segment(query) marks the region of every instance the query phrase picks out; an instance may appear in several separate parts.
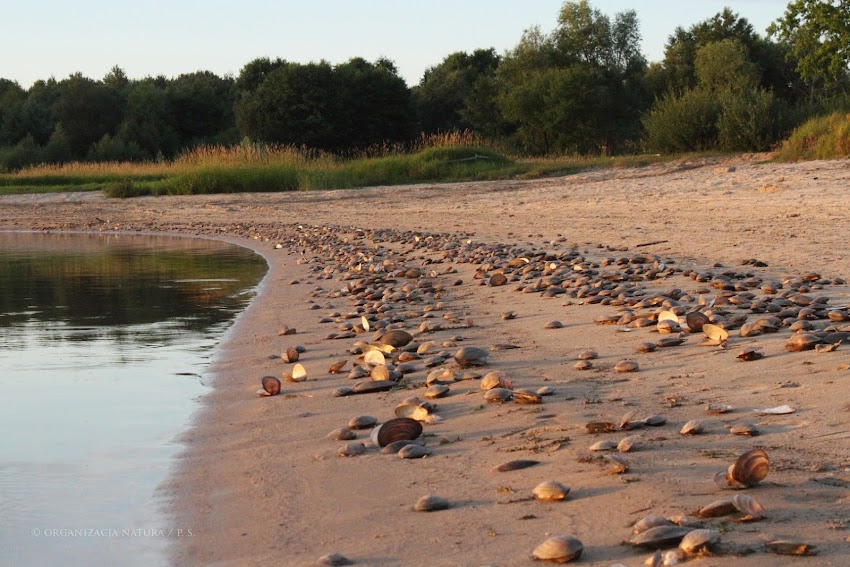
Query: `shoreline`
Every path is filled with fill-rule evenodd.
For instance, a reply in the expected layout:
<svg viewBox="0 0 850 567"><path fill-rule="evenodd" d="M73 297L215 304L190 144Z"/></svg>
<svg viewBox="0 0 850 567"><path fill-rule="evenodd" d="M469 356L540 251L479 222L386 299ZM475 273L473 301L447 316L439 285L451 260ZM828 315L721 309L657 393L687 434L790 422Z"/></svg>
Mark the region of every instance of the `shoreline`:
<svg viewBox="0 0 850 567"><path fill-rule="evenodd" d="M691 336L685 346L635 356L634 343L652 338L646 330L622 334L593 322L615 308L512 292L513 284L498 288L478 285L473 264L428 263L438 272L453 266L459 272L426 277L445 287L444 309L475 325L436 334L440 341L459 335L469 345L518 344L520 349L492 352L487 370L501 369L520 387L552 386L556 394L538 406L484 404L477 380L456 382L449 397L437 402L445 421L425 428L435 455L417 462L395 459L372 450L359 457L337 458L339 443L324 436L357 414L389 419L393 405L415 391L336 398L330 392L353 381L325 371L355 340L323 340L338 324L319 324L320 317L353 309L348 299L324 296L344 284L339 270L327 281L307 271L322 262L297 266L293 249L272 249L276 237L298 232L291 223L326 224L363 227L368 232L385 227L466 235L477 242L508 242L526 248L567 250L573 242L586 257L656 254L699 269L751 271L768 278L818 269L826 277L850 275L850 258L844 255L848 214L843 193L848 161L774 165L720 162L688 170L650 168L535 182L456 185L427 189L427 199L414 199L415 188L385 188L341 193L207 196L115 202L89 197L70 205L61 198L41 199L38 214L23 213L27 198L0 198L4 222L61 225L69 218L80 224L137 228L157 224L169 232L211 237L262 251L270 267L259 292L216 348L213 387L182 441L187 449L166 489L178 525L199 530L193 539L174 542L172 562L211 565L311 565L323 554L340 553L362 565L533 564L530 551L552 533L572 533L586 545L582 563L639 565L648 554L619 545L631 535L629 525L644 514L690 514L713 499L729 495L712 484L711 477L741 451L759 445L771 453L772 475L753 492L769 510L767 520L751 524L728 523L723 539L731 545L752 546L769 538L798 538L820 546L819 565L841 565L847 561L845 533L838 527L847 502L842 490L850 465L847 447L817 441L840 430L845 411L839 394L847 385L847 353L785 353L787 334L734 339L735 346L759 345L769 354L763 361L740 363L732 352L707 349ZM586 447L601 439L582 430L587 420L615 420L632 409L665 415L670 424L658 430L641 430L644 447L629 457L634 471L613 476ZM284 385L284 395L261 400L254 393L263 374L280 375L287 365L273 358L292 344L302 344L310 381ZM566 502L549 504L522 500L539 481L556 479L574 488ZM440 259L437 251L413 250L388 231L381 246L411 266ZM424 514L411 511L417 498L432 491L454 503L448 511ZM764 435L748 439L730 436L724 428L740 420L756 420ZM573 369L576 353L588 347L600 351L597 369L588 374ZM686 277L645 283L652 292L701 287ZM493 472L502 461L532 457L543 464L504 475ZM685 421L698 418L710 425L706 435L684 438L676 432ZM705 404L730 401L738 410L728 419L705 416ZM798 410L790 416L755 417L750 410L789 403ZM638 359L642 370L626 378L611 369L623 356ZM762 565L766 557L761 551L722 559L734 565ZM812 292L828 294L836 305L848 304L848 289L838 286ZM738 263L743 258L764 259L769 266L756 269ZM294 336L277 336L282 324L298 329ZM543 330L552 318L564 321L563 329ZM505 322L501 314L513 310L519 317ZM421 368L413 381L425 380Z"/></svg>

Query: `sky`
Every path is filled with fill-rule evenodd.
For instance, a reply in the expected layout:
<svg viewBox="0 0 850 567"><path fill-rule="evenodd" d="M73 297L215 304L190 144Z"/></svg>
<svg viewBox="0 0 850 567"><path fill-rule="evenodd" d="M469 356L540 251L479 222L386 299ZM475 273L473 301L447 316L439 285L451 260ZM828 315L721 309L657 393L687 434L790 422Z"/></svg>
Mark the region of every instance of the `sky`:
<svg viewBox="0 0 850 567"><path fill-rule="evenodd" d="M381 56L392 60L410 87L418 83L427 68L439 64L449 53L494 47L500 55L517 44L524 30L537 24L546 33L555 28L561 0L147 0L0 0L3 25L0 39L0 78L12 79L27 89L37 80L55 77L58 81L76 72L101 80L116 64L132 79L161 75L172 77L201 70L237 76L242 66L260 56L302 63L324 59L335 65L357 56L373 62ZM782 15L789 0L642 0L591 0L591 6L611 17L630 8L638 11L644 56L650 61L661 61L666 40L678 25L687 28L718 13L725 5L747 19L762 36L767 26Z"/></svg>

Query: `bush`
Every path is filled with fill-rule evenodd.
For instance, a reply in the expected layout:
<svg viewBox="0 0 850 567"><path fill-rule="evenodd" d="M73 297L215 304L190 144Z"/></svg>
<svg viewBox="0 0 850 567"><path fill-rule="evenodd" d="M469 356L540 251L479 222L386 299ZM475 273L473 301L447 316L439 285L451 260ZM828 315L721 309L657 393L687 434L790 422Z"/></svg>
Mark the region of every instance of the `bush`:
<svg viewBox="0 0 850 567"><path fill-rule="evenodd" d="M87 158L89 161L100 162L119 162L142 161L149 157L145 153L135 142L126 143L122 139L105 134L100 140L92 145L88 151Z"/></svg>
<svg viewBox="0 0 850 567"><path fill-rule="evenodd" d="M717 125L719 146L725 151L766 151L772 148L780 139L785 128L785 119L786 113L770 90L759 89L738 91L728 91L721 96L721 111Z"/></svg>
<svg viewBox="0 0 850 567"><path fill-rule="evenodd" d="M15 146L0 147L0 171L5 172L14 172L31 165L39 163L43 161L43 149L37 145L31 135L28 135Z"/></svg>
<svg viewBox="0 0 850 567"><path fill-rule="evenodd" d="M257 166L228 167L204 166L180 175L171 180L167 192L178 194L199 194L241 192L265 192L297 190L299 186L298 179L298 173L294 167L278 165L255 165Z"/></svg>
<svg viewBox="0 0 850 567"><path fill-rule="evenodd" d="M721 108L713 93L706 90L695 89L687 91L682 96L667 96L657 101L653 109L644 117L643 122L646 133L646 144L649 149L663 153L672 153L707 150L716 147L718 139L717 123Z"/></svg>
<svg viewBox="0 0 850 567"><path fill-rule="evenodd" d="M842 113L835 113L830 115L814 118L795 129L777 152L777 159L784 161L789 161L819 159L826 159L850 156L850 114Z"/></svg>

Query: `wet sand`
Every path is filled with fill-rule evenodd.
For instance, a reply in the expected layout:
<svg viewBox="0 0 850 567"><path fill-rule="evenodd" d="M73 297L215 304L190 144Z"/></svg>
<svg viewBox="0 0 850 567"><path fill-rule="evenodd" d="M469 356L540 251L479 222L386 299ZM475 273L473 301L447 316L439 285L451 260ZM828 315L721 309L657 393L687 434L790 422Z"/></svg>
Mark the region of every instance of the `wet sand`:
<svg viewBox="0 0 850 567"><path fill-rule="evenodd" d="M787 352L790 329L746 338L733 329L726 348L703 346L701 334L686 334L684 345L637 355L637 344L662 338L651 327L622 332L594 321L618 313L617 306L588 303L587 298L515 291L523 279L492 288L475 271L498 257L460 263L445 255L449 241L490 251L499 244L501 257L548 252L555 263L580 256L589 262L640 256L686 271L740 274L767 281L818 273L807 295L828 297L830 307L848 306L848 287L824 282L850 277L848 183L850 161L760 164L761 156L743 156L583 174L542 180L388 187L332 192L224 195L116 200L80 193L0 197L0 229L169 232L214 237L249 246L265 256L271 265L260 294L226 337L208 377L214 388L184 439L185 449L166 491L176 526L192 529L193 537L173 541L175 565L311 565L324 554L339 553L358 565L531 565L531 550L551 534L571 534L584 542L583 564L639 566L652 553L621 544L631 536L631 524L648 514L688 515L715 500L733 495L716 487L712 477L747 449L762 448L770 455L771 474L748 492L768 510L764 521L741 524L735 515L700 521L722 532L723 559L696 558L694 565L796 564L802 559L765 554L764 542L788 538L817 545L818 556L803 561L821 566L849 563L847 514L850 467L847 390L850 346L841 345L834 352ZM377 453L363 430L357 436L369 447L361 457L337 457L341 443L325 436L359 414L389 420L398 401L424 392L425 368L405 376L409 389L346 397L333 397L334 390L358 382L327 370L338 359L357 360L346 351L372 334L326 341L358 306L341 291L352 266L339 266L331 251L363 252L361 266L390 257L397 268L420 267L423 277L389 283L442 286L434 311L423 311L428 302L406 304L403 328L414 332L421 323L441 322L447 329L414 338L483 348L510 344L521 348L493 351L481 371L502 370L517 388L553 388L540 405L486 404L478 380L454 382L449 396L435 401L441 422L424 427L430 457L414 461ZM258 398L261 377L291 369L278 356L294 343L306 347L301 359L311 378L303 383L284 382L282 396ZM712 285L673 271L667 276L634 282L652 296L677 288L707 302L724 294ZM610 463L587 449L595 442L632 434L641 436L640 449L623 455L631 466L626 474L609 474ZM630 410L639 418L662 414L667 425L591 436L584 425L592 421L617 421ZM536 484L552 478L572 487L566 501L546 503L528 499ZM412 511L417 498L431 492L450 500L449 510L427 513ZM575 370L576 354L591 347L599 352L592 371ZM535 467L500 474L495 467L514 458L539 460ZM762 433L755 438L730 435L729 426L753 422ZM741 347L761 346L764 359L744 363L735 358ZM704 422L703 435L683 437L678 429L692 418ZM788 404L796 410L789 415L760 416L752 410ZM409 232L441 234L438 246L417 245ZM612 369L624 357L639 362L639 372L621 375ZM708 403L733 405L731 414L708 415ZM284 324L297 330L295 335L278 335ZM544 329L552 319L563 322L562 329Z"/></svg>

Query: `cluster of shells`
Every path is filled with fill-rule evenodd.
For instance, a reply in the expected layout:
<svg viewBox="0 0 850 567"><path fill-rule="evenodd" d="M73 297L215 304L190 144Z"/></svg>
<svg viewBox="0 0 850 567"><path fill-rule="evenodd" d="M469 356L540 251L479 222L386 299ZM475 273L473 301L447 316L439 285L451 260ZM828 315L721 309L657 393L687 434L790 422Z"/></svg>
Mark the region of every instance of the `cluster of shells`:
<svg viewBox="0 0 850 567"><path fill-rule="evenodd" d="M446 234L299 226L277 234L278 247L301 251L300 262L318 284L311 293L311 309L322 310L321 302L344 299L351 307L322 313L318 322L331 327L324 340L348 342L344 356L326 370L352 383L335 389L332 395L341 397L422 387L421 394L407 397L387 412L386 419L360 415L328 435L332 439L344 442L337 454L349 458L374 450L404 458L430 457L439 447L428 447L422 439L423 427L443 422L438 405L458 381L478 380L484 403L539 404L554 391L551 387L525 388L501 370L488 368L493 349L463 343L465 330L475 324L447 306L446 295L460 280L449 283L459 264L473 264L478 285L613 307L617 312L597 318L596 324L613 324L618 330L656 332L660 338L637 345L636 355L692 343L726 349L737 340L781 331L792 332L785 347L789 350L834 350L850 336L850 308L829 306L829 298L813 292L846 282L813 274L771 280L747 271L728 270L698 271L681 269L673 259L646 254L590 259L574 247L564 252L543 252L515 246L479 243ZM654 555L657 565L708 553L722 553L721 534L706 521L738 512L742 522L763 520L766 510L749 494L738 495L702 506L693 520L649 517L637 524L628 545L656 549L679 546L664 556ZM667 425L664 415L638 416L636 410L617 420L586 423L588 434L628 432L622 439L598 441L589 447L590 452L613 452L603 459L612 474L626 474L632 465L621 455L641 448L643 438L633 430ZM766 476L770 465L765 452L757 448L742 455L714 479L719 487L738 490L752 488ZM531 552L535 559L564 563L581 558L583 544L572 535L551 536ZM285 382L307 381L309 372L299 361L305 349L293 344L279 357L287 367L281 374ZM530 497L542 501L566 500L571 489L557 480L540 482ZM699 286L693 293L672 287L662 292L646 284L675 276L691 277ZM419 499L413 509L425 512L449 509L451 502L431 493ZM764 550L782 553L794 547L810 553L813 546L796 542L770 542ZM599 354L594 348L579 353L576 370L592 370ZM690 420L678 429L682 436L700 435L706 427L702 420ZM263 377L261 395L276 395L283 387L277 377ZM640 364L629 356L614 365L614 372L639 372ZM519 460L506 463L497 469L502 473L536 465L539 461ZM744 362L764 357L760 349L744 346L736 356ZM753 436L759 432L752 424L735 424L730 433ZM415 253L428 254L428 260L412 266L409 259ZM729 406L708 406L709 415L729 412ZM357 441L359 429L370 429L367 440ZM551 321L545 329L562 328L560 321ZM321 285L322 280L338 280L342 285ZM518 314L509 311L501 318L512 321ZM325 374L311 368L309 374Z"/></svg>

